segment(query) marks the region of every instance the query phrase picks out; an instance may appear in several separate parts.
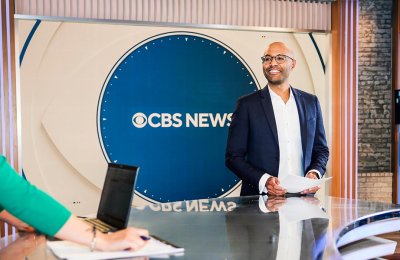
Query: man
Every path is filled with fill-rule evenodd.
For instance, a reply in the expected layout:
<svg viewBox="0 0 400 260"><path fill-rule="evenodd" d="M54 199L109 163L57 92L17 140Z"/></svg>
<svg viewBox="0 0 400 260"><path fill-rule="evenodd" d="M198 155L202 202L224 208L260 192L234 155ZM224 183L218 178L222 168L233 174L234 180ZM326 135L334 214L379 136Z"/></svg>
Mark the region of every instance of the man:
<svg viewBox="0 0 400 260"><path fill-rule="evenodd" d="M242 181L241 195L255 195L263 192L278 196L283 195L287 192L280 184L278 177L282 179L286 175L290 174L314 179L322 177L325 171L329 153L326 141L321 110L317 97L292 87L289 83L289 75L296 65L293 52L283 42L274 42L269 45L262 58L263 72L268 81L268 85L261 90L239 99L229 130L225 159L226 164ZM320 187L315 187L302 191L303 194L316 192Z"/></svg>

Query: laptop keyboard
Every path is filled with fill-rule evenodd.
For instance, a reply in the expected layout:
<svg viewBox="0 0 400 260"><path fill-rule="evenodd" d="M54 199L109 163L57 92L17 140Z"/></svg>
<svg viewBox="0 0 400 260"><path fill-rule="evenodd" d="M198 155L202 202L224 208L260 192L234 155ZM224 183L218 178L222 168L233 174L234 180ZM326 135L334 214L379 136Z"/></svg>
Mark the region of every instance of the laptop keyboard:
<svg viewBox="0 0 400 260"><path fill-rule="evenodd" d="M98 219L94 218L86 218L88 219L83 219L87 222L95 226L97 230L103 233L111 232L116 230L115 228L109 225Z"/></svg>

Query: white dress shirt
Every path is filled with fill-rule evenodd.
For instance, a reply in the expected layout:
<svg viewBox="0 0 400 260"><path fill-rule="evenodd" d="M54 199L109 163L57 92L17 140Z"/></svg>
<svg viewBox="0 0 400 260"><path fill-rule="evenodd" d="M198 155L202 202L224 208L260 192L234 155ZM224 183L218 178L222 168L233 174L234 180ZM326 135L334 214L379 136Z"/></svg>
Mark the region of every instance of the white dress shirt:
<svg viewBox="0 0 400 260"><path fill-rule="evenodd" d="M279 210L279 234L277 254L276 259L278 260L285 259L300 259L301 255L301 248L302 234L303 230L302 221L289 221L285 215L281 213L283 207L285 207L285 203ZM268 196L259 196L259 208L263 213L267 213L271 212L266 206Z"/></svg>
<svg viewBox="0 0 400 260"><path fill-rule="evenodd" d="M285 103L280 96L273 92L269 86L268 86L273 108L276 124L278 136L279 148L280 156L278 177L282 180L285 176L290 174L298 176L303 176L303 156L301 136L299 116L295 99L291 89L288 101ZM266 182L271 175L265 173L259 181L259 192L268 192L265 186ZM265 156L271 156L270 154Z"/></svg>

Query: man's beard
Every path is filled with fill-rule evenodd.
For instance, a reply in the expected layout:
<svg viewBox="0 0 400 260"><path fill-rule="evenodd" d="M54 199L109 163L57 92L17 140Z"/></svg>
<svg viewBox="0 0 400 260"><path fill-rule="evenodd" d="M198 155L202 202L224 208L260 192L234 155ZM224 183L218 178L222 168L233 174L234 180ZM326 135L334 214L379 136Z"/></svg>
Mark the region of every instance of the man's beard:
<svg viewBox="0 0 400 260"><path fill-rule="evenodd" d="M274 85L279 85L281 84L286 80L283 78L273 80L268 76L266 76L268 83Z"/></svg>
<svg viewBox="0 0 400 260"><path fill-rule="evenodd" d="M278 79L273 80L272 77L271 78L265 70L263 72L269 84L274 85L279 85L285 82L286 78L285 77L281 77Z"/></svg>

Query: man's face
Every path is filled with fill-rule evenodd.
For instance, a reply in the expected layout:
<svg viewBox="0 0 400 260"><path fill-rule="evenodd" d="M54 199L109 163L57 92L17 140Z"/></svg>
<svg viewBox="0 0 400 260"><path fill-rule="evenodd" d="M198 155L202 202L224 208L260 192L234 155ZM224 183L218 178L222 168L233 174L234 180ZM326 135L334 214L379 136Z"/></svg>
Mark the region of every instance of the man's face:
<svg viewBox="0 0 400 260"><path fill-rule="evenodd" d="M283 83L288 81L290 73L296 64L296 60L292 59L293 55L287 48L285 45L277 43L270 45L266 51L264 52L264 56L276 57L278 55L283 55L288 56L284 58L283 62L278 63L275 57L269 62L267 61L263 62L263 72L268 81L270 85L279 85Z"/></svg>

